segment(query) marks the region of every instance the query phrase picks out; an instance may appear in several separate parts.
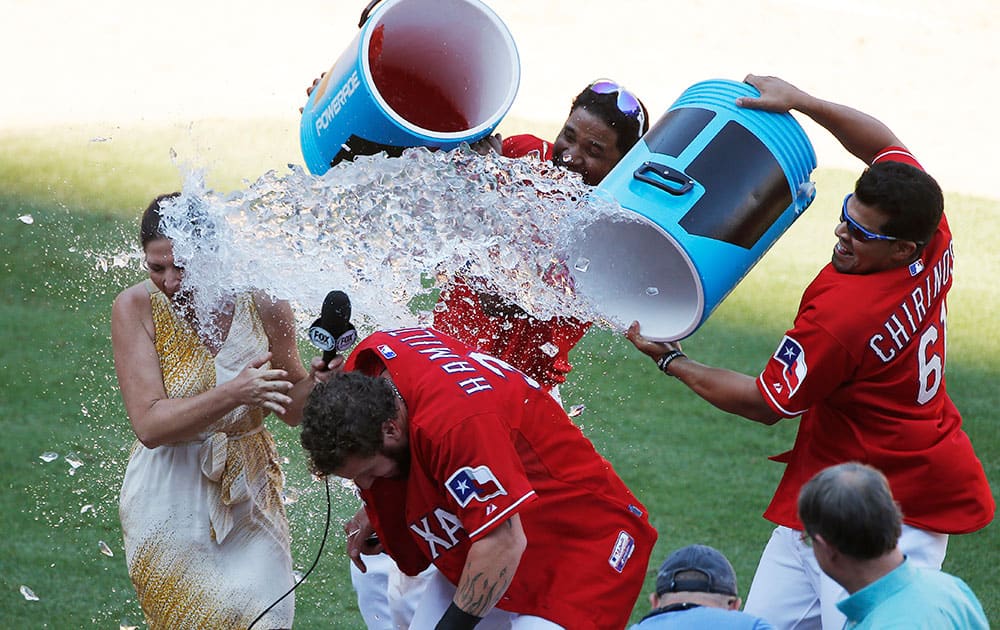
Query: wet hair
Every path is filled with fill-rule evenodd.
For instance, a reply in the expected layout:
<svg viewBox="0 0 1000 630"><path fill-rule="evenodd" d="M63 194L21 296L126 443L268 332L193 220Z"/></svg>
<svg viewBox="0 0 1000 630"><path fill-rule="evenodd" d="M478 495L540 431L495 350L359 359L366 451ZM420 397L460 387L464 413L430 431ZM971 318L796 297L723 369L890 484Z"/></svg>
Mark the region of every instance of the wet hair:
<svg viewBox="0 0 1000 630"><path fill-rule="evenodd" d="M140 230L140 243L144 250L150 241L165 238L160 225L161 220L160 207L163 202L179 197L181 192L173 192L159 195L155 197L142 214Z"/></svg>
<svg viewBox="0 0 1000 630"><path fill-rule="evenodd" d="M891 161L873 165L864 171L856 182L854 194L858 201L876 208L889 218L884 225L877 227L883 234L925 245L933 235L942 217L944 204L942 191L935 179L919 168L901 162Z"/></svg>
<svg viewBox="0 0 1000 630"><path fill-rule="evenodd" d="M887 481L883 474L874 468L854 462L827 467L803 486L798 501L798 513L807 534L811 536L818 535L842 553L859 560L868 560L880 557L896 548L902 525L902 514L892 495Z"/></svg>
<svg viewBox="0 0 1000 630"><path fill-rule="evenodd" d="M384 423L397 415L397 405L394 391L385 379L367 376L357 372L347 372L333 377L325 384L317 384L307 399L302 418L300 440L309 457L311 470L318 475L326 475L341 467L348 457L371 457L380 453L383 446L382 428Z"/></svg>
<svg viewBox="0 0 1000 630"><path fill-rule="evenodd" d="M602 94L595 92L588 86L574 98L570 110L570 115L578 108L582 108L599 118L615 132L617 137L616 146L622 155L628 152L649 129L649 115L643 103L636 96L643 113L642 129L637 116L624 113L618 108L617 101L618 96L617 92Z"/></svg>

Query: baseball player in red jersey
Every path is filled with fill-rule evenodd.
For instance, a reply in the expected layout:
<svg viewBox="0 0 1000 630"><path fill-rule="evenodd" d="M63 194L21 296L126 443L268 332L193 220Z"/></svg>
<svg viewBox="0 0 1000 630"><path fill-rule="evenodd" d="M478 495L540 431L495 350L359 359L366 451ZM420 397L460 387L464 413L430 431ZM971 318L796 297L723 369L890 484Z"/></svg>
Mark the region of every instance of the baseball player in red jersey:
<svg viewBox="0 0 1000 630"><path fill-rule="evenodd" d="M372 529L401 570L413 576L432 562L439 570L425 592L412 621L412 627L471 628L482 619L482 627L603 629L624 627L639 594L656 536L643 507L562 409L536 382L501 360L476 351L432 328L417 328L375 333L360 343L347 362L344 373L319 386L305 408L301 439L316 472L352 479L361 490L371 525L348 539L355 552Z"/></svg>
<svg viewBox="0 0 1000 630"><path fill-rule="evenodd" d="M463 278L459 277L451 280L443 290L434 314L434 326L485 352L502 359L526 373L558 398L557 387L571 370L568 353L584 335L590 324L567 317L556 317L546 320L536 319L515 305L506 303L469 285ZM644 106L632 93L611 80L597 80L574 98L569 115L554 144L528 134L499 139L498 135L490 138L488 146L509 158L532 158L555 163L580 174L588 185L597 185L649 128Z"/></svg>
<svg viewBox="0 0 1000 630"><path fill-rule="evenodd" d="M905 525L899 545L913 564L941 568L949 535L978 531L992 520L995 507L987 479L944 384L946 297L952 283L953 246L940 188L885 124L862 112L814 97L777 78L750 76L745 80L760 90L760 98L739 98L739 106L779 112L798 110L826 128L854 155L871 165L860 177L853 192L844 198L832 259L804 292L795 321L758 378L700 364L685 357L677 343L654 343L643 338L634 322L626 336L668 372L718 408L765 424L802 416L793 449L773 458L787 466L765 516L778 526L764 551L748 596L746 611L770 620L777 628L842 628L845 618L834 605L846 592L819 569L812 550L804 544L795 505L801 487L815 474L829 465L853 461L869 464L884 473L903 512Z"/></svg>

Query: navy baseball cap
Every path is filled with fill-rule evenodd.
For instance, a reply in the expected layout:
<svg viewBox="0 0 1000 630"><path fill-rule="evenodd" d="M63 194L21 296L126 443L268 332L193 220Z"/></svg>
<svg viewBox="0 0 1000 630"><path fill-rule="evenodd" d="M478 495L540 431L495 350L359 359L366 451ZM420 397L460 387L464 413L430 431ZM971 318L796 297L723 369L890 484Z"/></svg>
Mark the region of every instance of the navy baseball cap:
<svg viewBox="0 0 1000 630"><path fill-rule="evenodd" d="M703 545L691 545L677 550L670 554L661 566L656 578L656 592L658 596L671 592L702 592L738 596L735 570L723 554L711 547Z"/></svg>

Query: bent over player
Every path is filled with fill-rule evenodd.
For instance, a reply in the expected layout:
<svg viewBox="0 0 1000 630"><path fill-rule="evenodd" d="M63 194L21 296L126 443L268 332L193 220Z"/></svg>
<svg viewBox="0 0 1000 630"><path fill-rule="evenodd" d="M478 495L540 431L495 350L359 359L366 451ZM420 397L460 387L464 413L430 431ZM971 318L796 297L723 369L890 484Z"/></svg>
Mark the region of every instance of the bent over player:
<svg viewBox="0 0 1000 630"><path fill-rule="evenodd" d="M817 471L834 464L857 460L879 469L887 478L905 517L899 546L914 565L941 568L949 534L969 533L990 523L995 507L987 479L945 386L945 341L946 297L952 285L953 247L940 188L888 127L876 119L855 109L815 98L778 78L749 76L746 81L761 90L760 98L741 97L738 106L777 112L800 111L831 132L847 150L870 165L858 178L854 191L844 198L831 260L806 289L795 320L758 378L688 360L677 343L656 343L643 338L634 322L626 336L664 370L720 409L766 424L802 416L793 450L774 458L788 465L764 517L778 525L764 551L749 592L746 610L771 621L777 628L843 628L844 618L834 605L846 592L819 569L813 551L803 543L796 505L799 490Z"/></svg>
<svg viewBox="0 0 1000 630"><path fill-rule="evenodd" d="M440 570L432 577L410 624L416 628L472 628L482 621L481 627L606 629L624 627L641 589L656 533L648 521L646 511L554 399L533 380L499 359L477 352L432 328L417 328L375 333L360 343L342 372L314 391L305 410L301 438L315 472L352 479L360 489L370 523L358 518L359 529L349 533L348 548L355 561L371 531L405 574L414 575L432 563Z"/></svg>

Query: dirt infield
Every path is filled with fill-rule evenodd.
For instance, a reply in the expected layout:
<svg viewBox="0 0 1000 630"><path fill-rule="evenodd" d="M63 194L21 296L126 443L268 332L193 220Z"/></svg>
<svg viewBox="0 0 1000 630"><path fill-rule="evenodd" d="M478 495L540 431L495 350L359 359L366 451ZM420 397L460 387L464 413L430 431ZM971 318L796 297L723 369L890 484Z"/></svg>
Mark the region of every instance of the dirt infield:
<svg viewBox="0 0 1000 630"><path fill-rule="evenodd" d="M741 79L748 72L779 75L821 96L849 103L885 119L949 190L996 197L992 164L983 146L1000 144L1000 127L994 118L1000 65L1000 5L993 0L962 0L945 4L928 0L764 0L742 4L721 0L486 0L511 29L521 54L522 82L511 116L552 125L563 118L573 95L595 77L615 77L641 96L656 119L690 83L709 78ZM154 5L116 0L46 3L3 0L4 21L0 26L0 55L4 59L5 77L0 104L0 128L87 122L117 123L260 117L294 120L307 84L336 59L353 37L363 2L352 0L302 0L280 8L273 2L251 0L238 4L184 0ZM806 123L823 166L854 166L822 131Z"/></svg>

